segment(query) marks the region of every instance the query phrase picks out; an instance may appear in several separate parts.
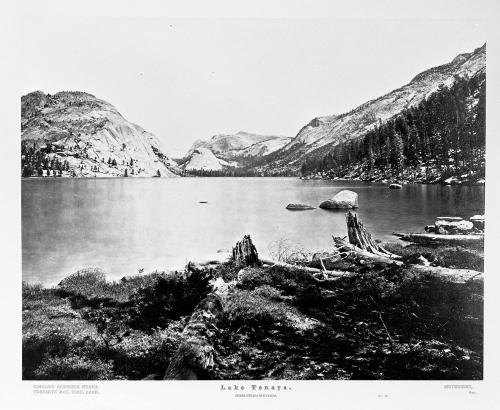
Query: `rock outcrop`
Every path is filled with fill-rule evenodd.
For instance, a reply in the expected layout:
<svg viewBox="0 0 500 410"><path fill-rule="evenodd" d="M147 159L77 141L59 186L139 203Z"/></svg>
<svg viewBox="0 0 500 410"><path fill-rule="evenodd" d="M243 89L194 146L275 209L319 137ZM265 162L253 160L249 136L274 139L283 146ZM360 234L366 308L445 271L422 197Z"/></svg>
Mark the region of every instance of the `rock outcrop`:
<svg viewBox="0 0 500 410"><path fill-rule="evenodd" d="M358 207L358 194L352 191L347 190L343 190L338 193L332 198L325 201L318 206L323 209L350 209Z"/></svg>
<svg viewBox="0 0 500 410"><path fill-rule="evenodd" d="M187 171L198 170L210 171L212 170L219 171L230 166L234 166L235 165L220 159L216 157L210 149L201 147L193 150L189 156L185 161L182 166L183 169Z"/></svg>
<svg viewBox="0 0 500 410"><path fill-rule="evenodd" d="M205 141L201 140L196 141L184 157L189 157L195 149L203 148L207 148L217 157L227 161L230 161L238 158L259 157L269 154L281 148L291 141L291 137L282 136L262 135L240 131L235 134L219 134L214 136L209 140Z"/></svg>
<svg viewBox="0 0 500 410"><path fill-rule="evenodd" d="M291 210L310 210L315 209L315 207L305 204L292 204L292 203L287 205L286 209Z"/></svg>
<svg viewBox="0 0 500 410"><path fill-rule="evenodd" d="M139 126L129 122L110 104L90 94L82 92L62 92L52 95L38 91L27 94L21 98L21 136L23 161L28 164L32 175L45 176L47 171L57 171L62 176L95 177L132 176L174 176L182 172L175 161L171 159L160 140Z"/></svg>

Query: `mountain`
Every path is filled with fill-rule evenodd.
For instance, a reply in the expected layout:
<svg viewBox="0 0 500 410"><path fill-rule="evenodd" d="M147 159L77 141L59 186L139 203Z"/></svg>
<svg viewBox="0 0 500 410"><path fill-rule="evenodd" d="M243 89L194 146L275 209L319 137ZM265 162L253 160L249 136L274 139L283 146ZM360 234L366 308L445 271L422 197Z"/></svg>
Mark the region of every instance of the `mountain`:
<svg viewBox="0 0 500 410"><path fill-rule="evenodd" d="M220 171L226 168L235 165L220 159L216 157L210 149L201 147L198 147L191 151L187 158L185 158L185 162L182 164L182 168L186 171L200 170L203 171Z"/></svg>
<svg viewBox="0 0 500 410"><path fill-rule="evenodd" d="M407 84L383 96L365 103L345 114L320 117L315 118L305 125L291 141L283 147L265 158L266 163L260 167L268 172L287 170L297 171L306 160L323 155L332 150L334 146L345 142L359 139L378 126L386 123L405 110L417 106L443 86L450 87L460 78L470 78L486 73L486 44L470 53L461 54L448 63L440 66L429 69L417 75Z"/></svg>
<svg viewBox="0 0 500 410"><path fill-rule="evenodd" d="M241 131L235 134L222 134L216 135L207 141L199 140L195 142L188 152L185 157L189 157L193 151L199 148L206 148L213 152L219 158L226 160L241 159L245 158L260 157L271 153L281 148L290 142L292 138L283 136L261 135Z"/></svg>
<svg viewBox="0 0 500 410"><path fill-rule="evenodd" d="M96 177L109 176L139 176L143 177L154 176L171 177L181 173L180 168L168 155L162 143L152 134L126 120L112 105L88 93L65 91L52 95L37 91L21 97L22 164L24 176L53 174L63 176Z"/></svg>

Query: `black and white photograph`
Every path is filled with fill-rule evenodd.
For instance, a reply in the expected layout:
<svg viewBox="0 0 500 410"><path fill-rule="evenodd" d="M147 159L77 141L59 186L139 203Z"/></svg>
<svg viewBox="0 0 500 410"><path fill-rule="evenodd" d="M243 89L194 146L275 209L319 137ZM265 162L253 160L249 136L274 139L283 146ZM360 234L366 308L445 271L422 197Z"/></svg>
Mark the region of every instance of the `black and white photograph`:
<svg viewBox="0 0 500 410"><path fill-rule="evenodd" d="M492 335L495 318L485 319L485 303L498 297L488 278L495 275L495 242L490 236L496 205L486 204L486 186L494 194L497 177L485 169L497 159L487 121L496 117L487 81L498 81L499 72L489 69L497 48L486 11L494 12L494 2L439 1L434 12L426 7L433 2L376 2L354 5L296 2L250 7L247 15L233 3L216 12L208 4L177 13L169 1L148 11L146 2L111 2L91 12L81 4L65 12L55 4L18 7L10 23L15 59L13 134L7 135L16 207L14 213L2 212L18 232L18 271L9 273L17 303L5 306L16 326L19 357L12 377L42 409L85 398L88 408L120 408L107 393L134 389L182 389L188 397L204 385L205 405L225 399L253 407L328 408L328 400L314 405L313 386L334 392L339 383L361 397L355 386L378 386L353 408L391 408L391 397L383 383L433 382L438 394L452 396L457 408L488 408L491 397L475 397L492 382L484 334ZM191 408L179 401L149 408ZM395 396L407 396L407 409L418 403L402 390ZM98 396L108 395L106 405L96 402Z"/></svg>

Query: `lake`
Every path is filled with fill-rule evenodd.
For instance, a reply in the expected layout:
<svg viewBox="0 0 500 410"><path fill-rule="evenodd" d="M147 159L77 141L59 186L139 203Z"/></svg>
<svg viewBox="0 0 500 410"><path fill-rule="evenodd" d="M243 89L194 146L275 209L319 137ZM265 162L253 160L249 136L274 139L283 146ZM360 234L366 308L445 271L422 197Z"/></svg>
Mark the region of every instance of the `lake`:
<svg viewBox="0 0 500 410"><path fill-rule="evenodd" d="M346 236L345 212L316 209L308 211L289 211L284 208L289 203L304 203L316 206L345 188L359 193L359 214L366 227L377 239L398 241L390 234L394 231L421 231L438 216L460 216L467 217L484 212L484 186L472 186L405 185L402 190L389 190L385 184L350 181L301 180L294 178L180 178L47 179L22 179L22 251L23 280L48 285L55 285L64 277L80 268L94 266L102 268L110 279L118 279L125 275L135 274L143 267L145 274L155 269L181 268L188 260L202 260L214 257L218 250L228 250L246 234L250 234L260 254L269 258L269 247L281 238L310 250L322 250L331 246L331 236Z"/></svg>

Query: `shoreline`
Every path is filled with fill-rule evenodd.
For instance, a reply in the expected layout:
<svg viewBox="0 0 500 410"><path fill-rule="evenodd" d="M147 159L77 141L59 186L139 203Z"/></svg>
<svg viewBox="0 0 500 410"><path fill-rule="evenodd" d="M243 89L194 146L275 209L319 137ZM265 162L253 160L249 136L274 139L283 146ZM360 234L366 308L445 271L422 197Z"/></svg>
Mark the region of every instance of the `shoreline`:
<svg viewBox="0 0 500 410"><path fill-rule="evenodd" d="M97 179L101 180L106 179L166 179L191 178L220 178L243 179L251 178L255 179L262 178L283 178L298 179L304 181L314 181L318 180L327 181L343 181L366 182L376 183L389 186L392 183L397 183L403 185L430 185L453 186L481 186L485 187L486 183L484 177L480 181L470 182L459 182L447 183L442 181L434 182L410 181L401 181L397 179L389 180L372 180L356 178L334 177L335 178L322 177L272 176L203 176L174 176L170 177L140 176L131 176L127 177L119 176L108 176L86 177L78 176L74 177L68 176L41 176L43 177L34 176L30 177L21 177L21 181L28 180L53 180L62 179L89 180Z"/></svg>
<svg viewBox="0 0 500 410"><path fill-rule="evenodd" d="M377 380L442 379L470 380L482 378L482 279L468 269L481 267L482 253L439 247L434 249L417 246L403 252L403 247L394 245L388 250L402 254L404 264L384 265L356 259L338 260L323 256L304 265L262 261L247 267L232 259L187 264L182 270L133 275L109 282L102 270L95 268L84 269L66 277L56 286L51 288L23 283L23 380L136 380L187 379L223 379L229 380L300 379L330 380L349 379ZM438 264L454 263L475 280L470 280L426 273L427 267L413 268L418 255L426 254L427 258L432 251ZM217 359L199 362L202 352L211 352ZM200 335L210 328L209 338ZM469 333L463 334L463 326L468 327Z"/></svg>

